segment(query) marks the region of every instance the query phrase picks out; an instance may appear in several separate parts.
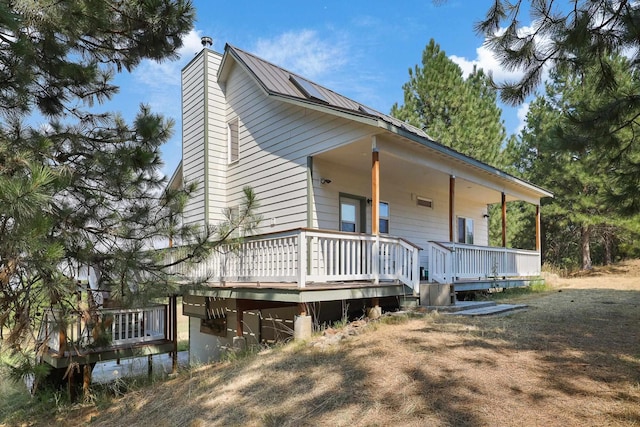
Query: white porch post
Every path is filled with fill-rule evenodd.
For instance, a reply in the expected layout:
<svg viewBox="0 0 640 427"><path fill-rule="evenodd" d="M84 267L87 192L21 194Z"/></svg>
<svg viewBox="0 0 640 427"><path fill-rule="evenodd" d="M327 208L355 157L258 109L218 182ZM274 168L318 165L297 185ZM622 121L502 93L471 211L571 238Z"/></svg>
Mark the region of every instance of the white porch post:
<svg viewBox="0 0 640 427"><path fill-rule="evenodd" d="M455 226L455 183L456 177L451 174L449 184L449 242L455 242L455 232L454 234Z"/></svg>
<svg viewBox="0 0 640 427"><path fill-rule="evenodd" d="M414 272L417 271L417 275L412 276L413 292L414 296L419 295L420 278L419 258L419 254L418 250L414 250L412 256L412 264Z"/></svg>
<svg viewBox="0 0 640 427"><path fill-rule="evenodd" d="M536 251L541 252L541 219L540 204L536 204L536 214L535 223L536 227L535 230L536 234L535 239L535 247Z"/></svg>
<svg viewBox="0 0 640 427"><path fill-rule="evenodd" d="M307 267L307 246L306 230L300 230L298 237L298 287L303 289L306 285Z"/></svg>
<svg viewBox="0 0 640 427"><path fill-rule="evenodd" d="M507 225L506 221L507 217L506 202L506 195L503 191L501 194L501 210L502 232L502 247L506 248L507 244L506 243L506 231Z"/></svg>
<svg viewBox="0 0 640 427"><path fill-rule="evenodd" d="M456 236L455 230L456 226L455 205L455 189L456 179L455 175L450 175L449 188L449 234L450 242L453 243L452 249L446 263L446 270L450 276L450 284L455 281L457 265L456 260L455 246Z"/></svg>

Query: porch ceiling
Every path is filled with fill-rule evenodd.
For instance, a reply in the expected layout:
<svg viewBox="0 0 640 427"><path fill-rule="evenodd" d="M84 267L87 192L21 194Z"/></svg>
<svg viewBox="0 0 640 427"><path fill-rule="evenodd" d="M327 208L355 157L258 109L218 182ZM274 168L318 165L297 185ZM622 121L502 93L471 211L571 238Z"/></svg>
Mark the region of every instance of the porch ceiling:
<svg viewBox="0 0 640 427"><path fill-rule="evenodd" d="M431 187L436 186L448 192L450 175L456 175L456 167L450 164L451 160L445 159L440 153L430 153L425 150L415 150L415 156L409 157L400 156L380 148L380 177L382 184L401 185L408 182L414 182ZM333 150L314 156L322 160L362 174L370 174L372 157L371 152L371 139L367 138ZM486 186L472 180L457 176L456 181L456 198L486 203L501 203L501 191ZM438 159L443 166L438 169L420 163L421 157L432 162ZM507 191L507 201L519 200ZM449 168L448 172L441 170Z"/></svg>

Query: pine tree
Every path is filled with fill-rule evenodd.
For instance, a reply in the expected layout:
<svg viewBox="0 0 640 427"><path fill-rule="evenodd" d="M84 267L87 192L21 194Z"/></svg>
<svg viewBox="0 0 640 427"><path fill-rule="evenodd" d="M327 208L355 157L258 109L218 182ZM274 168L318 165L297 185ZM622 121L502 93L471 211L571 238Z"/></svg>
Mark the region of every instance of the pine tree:
<svg viewBox="0 0 640 427"><path fill-rule="evenodd" d="M501 111L496 104L497 94L490 84L490 80L481 69L476 69L465 81L459 66L449 59L432 38L424 50L422 58L422 66L416 65L413 69L409 69L409 81L403 85L404 93L404 104L400 107L397 103L392 107L391 114L396 117L422 129L436 141L460 152L492 165L498 165L500 161L500 149L506 134L501 118Z"/></svg>
<svg viewBox="0 0 640 427"><path fill-rule="evenodd" d="M592 244L596 235L606 230L607 245L611 244L612 233L623 224L621 217L624 212L625 205L615 205L608 202L607 192L618 184L619 171L601 166L610 163L608 151L601 149L586 149L583 144L572 144L577 139L584 138L589 133L590 125L581 124L574 117L589 111L602 102L608 102L597 86L598 68L593 68L581 75L574 75L569 68L561 67L551 73L551 80L546 86L546 92L531 103L526 127L521 136L522 140L520 163L516 167L525 173L526 177L551 189L556 197L544 207L544 218L548 226L547 246L556 263L564 264L579 253L581 269L589 269L592 265ZM625 58L616 57L608 60L611 68L617 73L619 81L625 81L623 75L628 72ZM637 150L630 147L628 155L638 155ZM567 241L573 242L574 252L566 245ZM612 251L610 246L605 251Z"/></svg>
<svg viewBox="0 0 640 427"><path fill-rule="evenodd" d="M635 196L640 189L640 170L637 157L628 155L636 151L638 130L637 117L640 113L640 99L637 88L629 85L630 80L637 81L640 61L640 51L637 47L640 33L637 23L640 16L640 3L629 1L582 0L573 2L570 8L552 0L519 1L496 0L484 20L477 25L477 31L487 37L488 44L506 69L524 71L522 79L499 84L502 100L514 104L521 102L537 88L546 69L577 76L592 75L590 85L599 97L589 100L589 107L565 111L566 116L572 119L574 129L565 134L576 150L608 150L608 158L602 158L601 168L617 171L616 183L607 191L609 203L624 205L626 215L633 215L640 212L640 203ZM611 55L624 55L629 58L626 64L628 73L617 72L615 63L608 60ZM532 23L528 28L521 27L528 10Z"/></svg>
<svg viewBox="0 0 640 427"><path fill-rule="evenodd" d="M5 343L19 349L39 319L40 308L51 306L66 310L75 305L75 275L80 266L94 266L102 272L100 287L112 289L125 304L145 295L166 294L175 284L164 263L164 254L149 250L162 241L173 237L191 245L178 262L199 260L239 222L250 220L256 197L248 190L244 213L231 223L199 230L180 225L180 214L194 186L189 184L183 189L162 191L167 179L160 175L160 146L170 138L173 123L142 106L133 123L127 123L118 113L97 112L92 108L109 100L119 89L112 82L117 71L134 69L143 59L160 60L173 59L194 19L194 9L188 0L119 0L19 1L0 1L0 110L2 114L0 121L0 326L12 328Z"/></svg>

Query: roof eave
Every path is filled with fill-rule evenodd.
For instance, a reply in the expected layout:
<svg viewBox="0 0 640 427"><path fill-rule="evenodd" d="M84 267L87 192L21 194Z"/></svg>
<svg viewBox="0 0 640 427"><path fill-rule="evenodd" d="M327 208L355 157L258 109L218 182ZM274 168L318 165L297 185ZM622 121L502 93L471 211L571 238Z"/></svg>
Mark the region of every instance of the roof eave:
<svg viewBox="0 0 640 427"><path fill-rule="evenodd" d="M423 137L384 121L380 119L378 122L379 127L421 144L442 154L453 158L485 171L486 172L526 188L536 193L541 197L554 197L553 193L543 188L509 174L501 170L473 158L465 155L429 139Z"/></svg>

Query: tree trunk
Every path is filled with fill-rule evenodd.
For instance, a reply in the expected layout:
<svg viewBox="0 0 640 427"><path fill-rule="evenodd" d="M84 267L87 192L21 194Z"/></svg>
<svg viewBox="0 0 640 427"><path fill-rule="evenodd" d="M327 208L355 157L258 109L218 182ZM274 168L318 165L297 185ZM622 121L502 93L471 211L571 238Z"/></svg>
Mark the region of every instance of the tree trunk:
<svg viewBox="0 0 640 427"><path fill-rule="evenodd" d="M592 268L592 264L590 250L591 226L583 225L581 229L581 237L582 259L582 265L581 270L589 270Z"/></svg>
<svg viewBox="0 0 640 427"><path fill-rule="evenodd" d="M612 242L613 240L611 227L605 226L603 233L604 258L604 265L612 265Z"/></svg>

